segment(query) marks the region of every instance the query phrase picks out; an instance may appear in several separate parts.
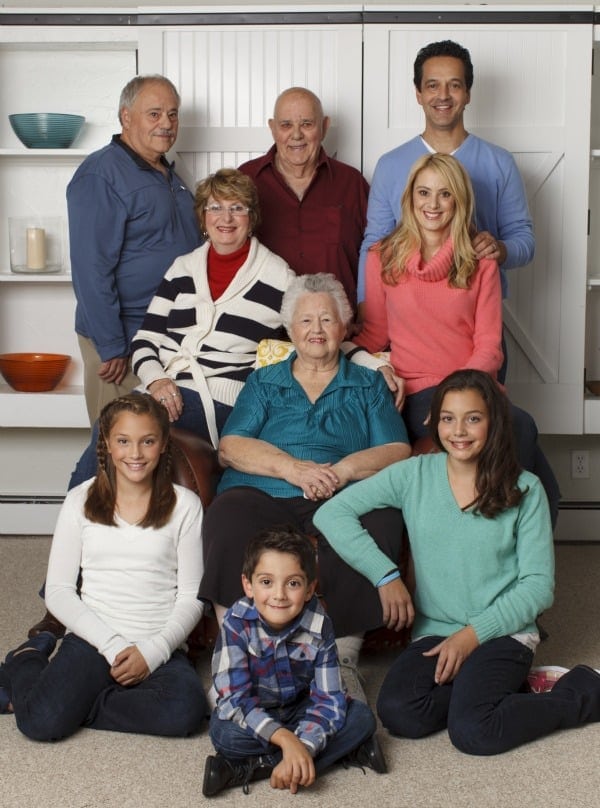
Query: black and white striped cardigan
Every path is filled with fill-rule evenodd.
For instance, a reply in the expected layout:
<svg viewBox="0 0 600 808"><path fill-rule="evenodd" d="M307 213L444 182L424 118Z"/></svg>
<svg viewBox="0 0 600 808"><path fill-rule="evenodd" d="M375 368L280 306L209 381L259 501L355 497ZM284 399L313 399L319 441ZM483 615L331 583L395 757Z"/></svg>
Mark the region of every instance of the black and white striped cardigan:
<svg viewBox="0 0 600 808"><path fill-rule="evenodd" d="M254 366L258 343L263 339L281 337L283 332L280 310L283 294L295 275L284 260L252 238L248 256L221 297L214 301L211 296L207 276L207 258L209 243L177 259L169 269L150 304L143 322L132 343L132 368L146 387L167 375L179 385L196 391L201 397L214 446L218 443L213 400L232 406ZM343 351L357 363L375 368L382 363L350 343L344 343Z"/></svg>

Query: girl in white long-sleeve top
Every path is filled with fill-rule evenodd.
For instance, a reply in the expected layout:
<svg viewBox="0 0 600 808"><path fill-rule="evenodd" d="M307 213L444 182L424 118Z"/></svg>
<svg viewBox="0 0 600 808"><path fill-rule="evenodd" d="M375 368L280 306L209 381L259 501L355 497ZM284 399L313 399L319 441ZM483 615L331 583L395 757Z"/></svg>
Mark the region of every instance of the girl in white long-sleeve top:
<svg viewBox="0 0 600 808"><path fill-rule="evenodd" d="M49 660L57 641L48 631L35 636L8 654L0 672L0 710L14 712L19 730L36 740L55 740L69 736L81 726L117 731L176 736L192 734L200 728L207 712L205 696L199 678L181 647L203 613L197 594L203 567L201 541L202 506L197 495L171 482L168 412L148 395L133 393L110 402L101 412L97 476L70 491L60 512L51 548L46 585L46 603L68 631L53 659ZM78 578L81 569L81 590L78 594Z"/></svg>

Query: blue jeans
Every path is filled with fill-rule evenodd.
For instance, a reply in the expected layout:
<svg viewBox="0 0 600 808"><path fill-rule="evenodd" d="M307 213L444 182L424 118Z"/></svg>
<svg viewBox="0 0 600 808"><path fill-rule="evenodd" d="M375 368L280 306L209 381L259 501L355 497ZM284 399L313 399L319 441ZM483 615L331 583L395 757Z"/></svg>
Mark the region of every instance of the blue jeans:
<svg viewBox="0 0 600 808"><path fill-rule="evenodd" d="M50 662L44 654L36 650L26 651L6 661L5 670L10 680L11 697L18 729L29 738L40 741L53 741L70 736L81 726L104 730L166 736L187 736L199 730L208 712L206 698L199 678L183 651L175 651L170 660L137 685L128 687L121 686L111 677L108 662L94 647L74 634L67 634Z"/></svg>
<svg viewBox="0 0 600 808"><path fill-rule="evenodd" d="M369 706L355 699L348 702L346 720L342 729L328 739L326 747L315 758L315 771L319 774L360 746L374 734L376 727L376 720ZM279 747L256 737L250 729L244 729L234 721L218 719L216 709L211 716L209 731L211 739L217 751L230 760L238 760L253 756L266 756L266 762L274 767L282 760L282 753ZM286 707L268 711L274 719L293 732L305 715L310 700L308 696Z"/></svg>
<svg viewBox="0 0 600 808"><path fill-rule="evenodd" d="M434 675L437 657L424 657L423 652L433 647L444 638L426 637L412 643L395 661L386 676L378 696L377 709L381 721L391 734L411 738L420 738L446 728L453 745L465 753L476 755L499 754L546 735L558 729L579 726L593 719L587 706L588 696L583 692L578 694L567 686L567 679L548 693L539 694L520 692L525 682L533 657L532 651L508 635L483 643L465 660L453 682L442 685L435 684ZM591 698L598 700L598 693ZM600 694L600 682L596 687Z"/></svg>
<svg viewBox="0 0 600 808"><path fill-rule="evenodd" d="M210 442L210 438L203 406L198 394L192 390L180 386L179 390L182 396L183 408L182 414L173 425L190 431ZM98 420L93 425L90 441L76 465L68 485L68 490L95 476L97 471L97 458L96 449L99 432ZM217 429L220 436L224 425L233 407L214 401Z"/></svg>

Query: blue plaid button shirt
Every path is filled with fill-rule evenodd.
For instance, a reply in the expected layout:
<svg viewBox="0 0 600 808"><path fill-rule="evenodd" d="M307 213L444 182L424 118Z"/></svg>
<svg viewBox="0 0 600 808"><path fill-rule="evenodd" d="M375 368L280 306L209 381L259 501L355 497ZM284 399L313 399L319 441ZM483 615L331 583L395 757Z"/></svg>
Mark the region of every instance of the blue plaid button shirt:
<svg viewBox="0 0 600 808"><path fill-rule="evenodd" d="M346 716L346 697L343 689L332 624L315 595L300 615L288 626L280 632L273 631L263 622L252 600L245 598L239 600L227 611L215 649L212 663L213 681L217 694L217 716L223 720L231 720L248 729L256 736L268 742L275 731L284 725L286 708L309 696L307 711L294 732L315 756L326 746L327 738L343 728Z"/></svg>

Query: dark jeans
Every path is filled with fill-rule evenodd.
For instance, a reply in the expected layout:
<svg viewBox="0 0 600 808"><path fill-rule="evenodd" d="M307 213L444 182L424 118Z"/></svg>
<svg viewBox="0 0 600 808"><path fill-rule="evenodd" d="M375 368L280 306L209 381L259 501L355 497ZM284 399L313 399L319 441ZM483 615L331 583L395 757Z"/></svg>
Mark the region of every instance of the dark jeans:
<svg viewBox="0 0 600 808"><path fill-rule="evenodd" d="M538 431L535 421L529 413L510 403L510 407L516 450L519 462L523 469L530 471L538 476L545 490L549 504L552 526L556 525L560 495L560 490L555 476L538 443ZM431 387L407 396L402 415L412 444L416 439L430 434L429 427L423 423L429 414L435 387Z"/></svg>
<svg viewBox="0 0 600 808"><path fill-rule="evenodd" d="M326 747L314 758L315 769L318 775L357 748L372 736L376 728L376 720L370 708L361 701L352 700L348 703L346 720L343 727L329 738ZM215 710L211 718L209 731L211 739L217 751L230 760L241 759L252 756L267 755L269 765L276 766L282 759L281 749L277 746L257 738L249 729L245 729L232 720L222 720L217 717ZM310 700L308 696L294 704L268 712L286 728L293 732L305 715Z"/></svg>
<svg viewBox="0 0 600 808"><path fill-rule="evenodd" d="M181 387L179 389L182 396L183 407L182 416L172 425L190 431L211 442L203 406L198 394L192 390ZM96 449L99 432L98 420L93 425L90 441L76 465L68 485L69 490L96 475L97 467L97 458ZM219 435L233 407L214 401L217 428Z"/></svg>
<svg viewBox="0 0 600 808"><path fill-rule="evenodd" d="M394 735L412 738L420 738L446 728L453 745L465 753L476 755L491 755L501 753L546 735L557 729L578 726L590 720L597 720L588 708L589 695L567 687L567 679L548 693L538 694L519 692L525 681L533 656L531 651L515 639L505 636L483 643L466 659L452 683L437 686L433 678L438 657L424 657L423 652L433 647L444 638L438 637L425 637L411 644L395 661L385 677L377 702L377 712L384 726ZM595 687L600 691L600 679ZM598 694L592 696L597 703Z"/></svg>
<svg viewBox="0 0 600 808"><path fill-rule="evenodd" d="M199 678L183 651L176 651L168 662L158 668L147 678L135 686L123 687L112 678L107 660L89 643L73 634L67 634L50 663L45 654L35 650L23 652L5 661L5 670L10 680L11 698L18 728L28 737L40 741L52 741L70 736L81 726L105 730L167 736L187 736L199 730L208 712L206 698Z"/></svg>

